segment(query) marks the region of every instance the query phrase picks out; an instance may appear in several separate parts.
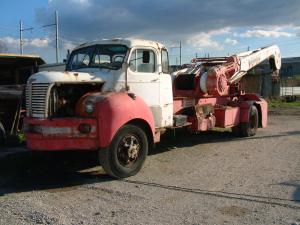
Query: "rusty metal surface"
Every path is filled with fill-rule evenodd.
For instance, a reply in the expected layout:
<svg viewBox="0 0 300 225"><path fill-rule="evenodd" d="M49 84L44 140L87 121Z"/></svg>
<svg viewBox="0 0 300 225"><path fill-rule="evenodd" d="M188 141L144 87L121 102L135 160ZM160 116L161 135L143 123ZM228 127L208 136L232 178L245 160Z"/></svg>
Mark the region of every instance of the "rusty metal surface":
<svg viewBox="0 0 300 225"><path fill-rule="evenodd" d="M4 127L7 135L8 134L14 135L22 126L21 111L25 110L25 105L23 102L23 97L25 88L25 84L29 76L33 73L37 71L37 65L45 64L45 61L38 56L34 55L7 54L1 53L0 56L0 120Z"/></svg>

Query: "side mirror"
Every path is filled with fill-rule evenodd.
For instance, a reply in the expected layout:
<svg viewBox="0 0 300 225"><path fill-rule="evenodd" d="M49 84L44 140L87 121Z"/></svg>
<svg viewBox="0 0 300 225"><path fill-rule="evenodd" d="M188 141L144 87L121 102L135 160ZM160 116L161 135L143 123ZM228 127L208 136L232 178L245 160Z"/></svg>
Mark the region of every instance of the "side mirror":
<svg viewBox="0 0 300 225"><path fill-rule="evenodd" d="M143 63L149 63L150 61L150 52L148 51L143 51L143 55L142 60L143 58Z"/></svg>

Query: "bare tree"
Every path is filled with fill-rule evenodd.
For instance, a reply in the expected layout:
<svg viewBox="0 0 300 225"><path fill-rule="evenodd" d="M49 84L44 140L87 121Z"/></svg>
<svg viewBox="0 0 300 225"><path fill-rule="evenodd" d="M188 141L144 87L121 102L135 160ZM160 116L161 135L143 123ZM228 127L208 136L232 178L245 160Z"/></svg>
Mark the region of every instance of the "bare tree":
<svg viewBox="0 0 300 225"><path fill-rule="evenodd" d="M5 42L4 42L0 40L0 53L5 53L9 50L8 49L6 45Z"/></svg>

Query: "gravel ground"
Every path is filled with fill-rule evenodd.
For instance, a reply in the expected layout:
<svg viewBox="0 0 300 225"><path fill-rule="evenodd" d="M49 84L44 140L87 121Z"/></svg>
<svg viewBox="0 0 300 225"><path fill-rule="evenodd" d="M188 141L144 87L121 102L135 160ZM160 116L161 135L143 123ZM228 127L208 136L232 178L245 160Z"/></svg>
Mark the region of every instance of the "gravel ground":
<svg viewBox="0 0 300 225"><path fill-rule="evenodd" d="M292 110L273 111L269 118L269 126L265 129L260 129L255 137L243 139L233 137L230 132L210 132L197 135L189 136L179 132L174 138L172 134L167 135L159 145L150 154L141 172L136 176L122 180L114 180L104 174L103 170L97 165L96 154L75 152L69 153L57 153L29 156L18 158L11 157L1 161L0 168L0 224L156 224L291 224L300 224L300 108Z"/></svg>

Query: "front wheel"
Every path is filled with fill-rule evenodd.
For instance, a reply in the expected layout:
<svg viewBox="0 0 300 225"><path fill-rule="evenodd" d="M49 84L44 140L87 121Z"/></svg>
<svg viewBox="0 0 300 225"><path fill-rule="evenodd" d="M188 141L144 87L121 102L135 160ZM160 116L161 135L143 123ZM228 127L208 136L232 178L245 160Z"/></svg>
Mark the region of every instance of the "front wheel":
<svg viewBox="0 0 300 225"><path fill-rule="evenodd" d="M124 125L117 133L113 139L109 147L104 149L99 149L99 159L102 166L105 172L114 177L123 178L135 175L139 172L145 160L148 153L148 140L144 130L137 126L133 125Z"/></svg>

